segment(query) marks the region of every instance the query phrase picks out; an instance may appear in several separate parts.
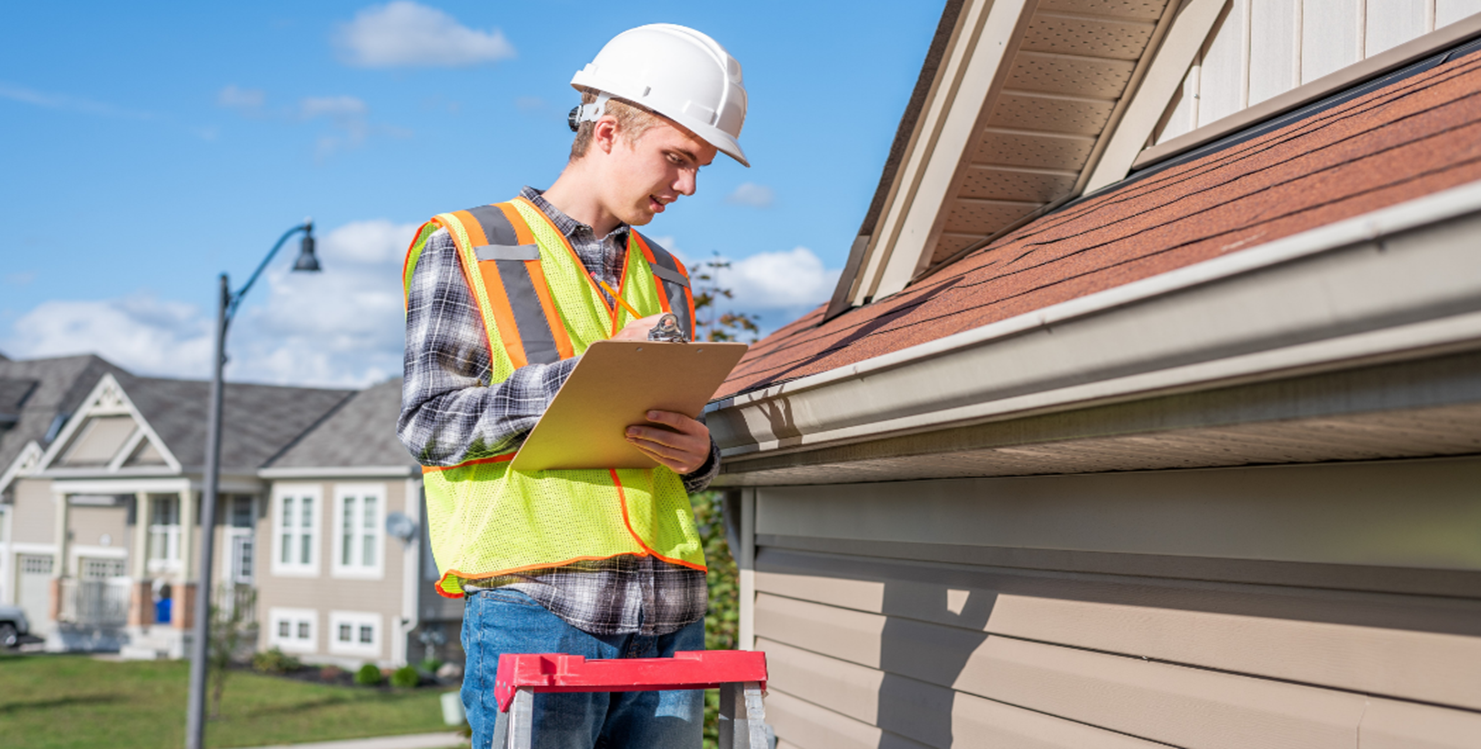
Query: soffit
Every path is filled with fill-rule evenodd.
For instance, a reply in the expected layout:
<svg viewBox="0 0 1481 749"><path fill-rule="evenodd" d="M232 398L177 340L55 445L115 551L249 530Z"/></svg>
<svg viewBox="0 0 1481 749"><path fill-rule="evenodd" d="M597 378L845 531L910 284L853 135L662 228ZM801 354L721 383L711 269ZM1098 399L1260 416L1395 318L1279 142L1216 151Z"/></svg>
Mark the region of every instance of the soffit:
<svg viewBox="0 0 1481 749"><path fill-rule="evenodd" d="M1167 4L1158 0L1045 0L1036 7L1019 48L1007 70L1003 88L984 104L981 123L959 165L959 182L946 201L940 235L933 246L924 247L925 268L932 267L1073 190L1130 82L1138 60L1145 53Z"/></svg>
<svg viewBox="0 0 1481 749"><path fill-rule="evenodd" d="M871 234L858 279L843 279L853 285L852 304L896 292L918 274L1003 230L1049 204L1076 191L1122 101L1133 86L1139 64L1159 35L1159 22L1171 16L1166 0L1044 0L1029 4L1014 36L1007 41L1006 62L995 67L943 64L931 93L937 108L970 108L975 123L964 143L939 135L951 113L934 115L928 102L913 143L901 157L906 163L875 225L866 225L863 233ZM973 55L1004 55L991 41L978 38L971 13L965 13L951 45L977 44ZM940 103L971 88L960 81L978 67L995 75L985 97ZM910 161L949 160L950 167L935 171L949 181L943 192L931 192L932 171L920 165L912 175Z"/></svg>

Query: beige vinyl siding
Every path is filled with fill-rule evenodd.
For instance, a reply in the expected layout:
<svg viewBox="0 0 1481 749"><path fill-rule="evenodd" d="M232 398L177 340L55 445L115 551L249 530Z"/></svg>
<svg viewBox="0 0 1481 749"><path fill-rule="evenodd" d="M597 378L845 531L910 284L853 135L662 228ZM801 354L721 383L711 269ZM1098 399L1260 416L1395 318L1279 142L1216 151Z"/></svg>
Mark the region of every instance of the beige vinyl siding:
<svg viewBox="0 0 1481 749"><path fill-rule="evenodd" d="M101 539L104 535L108 536L108 548L128 549L131 544L132 536L126 523L127 517L127 508L122 506L116 507L92 507L75 505L69 508L69 528L71 532L72 544L84 546L104 546ZM72 570L73 575L78 571Z"/></svg>
<svg viewBox="0 0 1481 749"><path fill-rule="evenodd" d="M338 657L330 651L329 644L335 634L330 627L330 611L361 612L380 616L380 654L366 660L390 661L392 640L400 635L399 621L402 615L403 544L386 534L380 546L383 575L378 579L358 579L335 576L333 571L335 494L337 485L383 484L386 502L385 513L405 511L406 482L399 479L379 482L356 477L340 480L310 481L302 480L284 481L296 485L313 484L319 487L321 500L317 508L319 531L317 538L320 564L317 576L308 577L274 576L271 563L272 535L275 531L272 507L259 518L257 529L258 551L255 573L257 584L260 625L267 631L271 609L313 609L317 617L317 649L307 657L328 660ZM270 646L270 638L264 635L260 644L264 649Z"/></svg>
<svg viewBox="0 0 1481 749"><path fill-rule="evenodd" d="M783 742L807 749L834 746L1151 746L1154 742L1187 747L1481 747L1481 594L1475 556L1481 548L1481 460L1447 460L756 489L754 633L772 668L768 711ZM1408 580L1447 575L1456 595L1415 595ZM1136 575L1120 574L1125 556L1161 560ZM1355 577L1370 581L1341 590L1310 583ZM1221 564L1239 568L1238 581L1209 579ZM971 547L988 555L974 563Z"/></svg>
<svg viewBox="0 0 1481 749"><path fill-rule="evenodd" d="M56 509L51 491L51 481L46 479L31 479L24 478L16 480L14 492L14 502L12 510L11 542L26 544L50 544L55 543Z"/></svg>

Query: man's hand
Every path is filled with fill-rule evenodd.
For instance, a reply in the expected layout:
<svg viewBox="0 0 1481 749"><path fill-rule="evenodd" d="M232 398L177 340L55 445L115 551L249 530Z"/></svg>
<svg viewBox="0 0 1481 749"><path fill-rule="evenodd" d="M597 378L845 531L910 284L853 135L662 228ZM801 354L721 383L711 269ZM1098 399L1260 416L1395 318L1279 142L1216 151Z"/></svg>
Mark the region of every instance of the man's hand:
<svg viewBox="0 0 1481 749"><path fill-rule="evenodd" d="M679 413L652 409L646 413L650 422L668 427L668 429L637 425L627 427L625 436L628 442L656 461L681 475L689 474L701 467L710 456L710 436L707 428L703 423Z"/></svg>
<svg viewBox="0 0 1481 749"><path fill-rule="evenodd" d="M648 341L648 332L656 326L662 313L631 321L610 340Z"/></svg>

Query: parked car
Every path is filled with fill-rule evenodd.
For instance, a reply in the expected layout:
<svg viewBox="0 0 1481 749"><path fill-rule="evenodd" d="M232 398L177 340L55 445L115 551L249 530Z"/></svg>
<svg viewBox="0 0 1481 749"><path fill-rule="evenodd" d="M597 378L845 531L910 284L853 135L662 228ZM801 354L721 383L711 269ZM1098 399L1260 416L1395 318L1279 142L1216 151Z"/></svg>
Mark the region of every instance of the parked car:
<svg viewBox="0 0 1481 749"><path fill-rule="evenodd" d="M22 608L10 605L0 605L0 647L13 648L19 644L21 637L28 634L30 625Z"/></svg>

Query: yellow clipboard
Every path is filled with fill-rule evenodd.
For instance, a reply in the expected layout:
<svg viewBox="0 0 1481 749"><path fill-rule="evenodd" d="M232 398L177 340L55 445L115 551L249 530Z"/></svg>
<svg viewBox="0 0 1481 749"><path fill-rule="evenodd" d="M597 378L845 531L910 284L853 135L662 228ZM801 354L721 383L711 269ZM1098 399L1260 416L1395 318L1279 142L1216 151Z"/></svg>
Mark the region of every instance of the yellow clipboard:
<svg viewBox="0 0 1481 749"><path fill-rule="evenodd" d="M625 440L625 427L636 424L655 426L646 419L646 412L653 409L679 412L696 418L749 347L742 343L676 343L641 341L601 341L590 345L512 461L511 470L526 472L554 469L651 468L658 464Z"/></svg>

